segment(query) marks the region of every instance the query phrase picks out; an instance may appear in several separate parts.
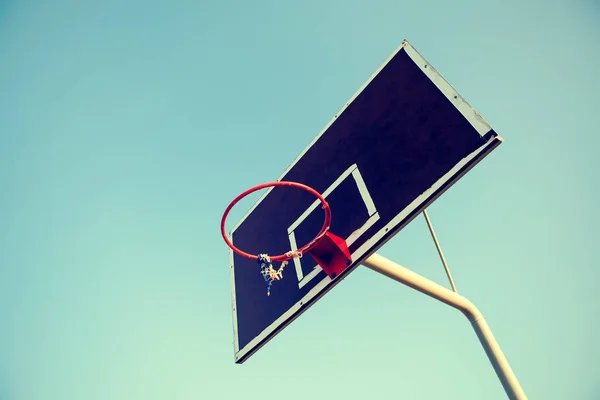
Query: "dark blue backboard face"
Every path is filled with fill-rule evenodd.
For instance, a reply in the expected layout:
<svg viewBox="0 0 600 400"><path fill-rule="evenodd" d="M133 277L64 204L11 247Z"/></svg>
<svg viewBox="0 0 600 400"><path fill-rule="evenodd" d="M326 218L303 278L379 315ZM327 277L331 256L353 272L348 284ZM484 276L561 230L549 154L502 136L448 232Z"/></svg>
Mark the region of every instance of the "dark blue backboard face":
<svg viewBox="0 0 600 400"><path fill-rule="evenodd" d="M332 281L308 254L291 262L284 271L284 279L274 283L269 297L257 262L232 254L232 281L235 346L235 360L240 364L382 245L502 141L483 120L454 90L408 43L404 42L397 52L391 57L279 179L304 183L323 194L330 205L333 217L331 232L347 240L353 261L352 266ZM239 248L252 254L265 253L277 255L302 246L312 239L322 226L324 213L314 196L299 189L285 187L269 190L231 233L232 242Z"/></svg>

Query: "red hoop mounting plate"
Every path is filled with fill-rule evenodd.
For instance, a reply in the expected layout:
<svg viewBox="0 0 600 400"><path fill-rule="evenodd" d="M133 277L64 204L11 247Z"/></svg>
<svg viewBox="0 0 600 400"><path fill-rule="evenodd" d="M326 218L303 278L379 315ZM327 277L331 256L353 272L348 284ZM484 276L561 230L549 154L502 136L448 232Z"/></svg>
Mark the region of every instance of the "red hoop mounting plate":
<svg viewBox="0 0 600 400"><path fill-rule="evenodd" d="M239 195L229 204L224 213L221 220L221 234L227 245L234 251L242 256L256 260L258 260L258 255L254 255L243 251L237 248L230 240L227 235L225 226L227 217L232 208L243 198L252 193L270 187L284 186L300 188L309 192L316 196L322 204L325 214L325 219L321 229L314 239L299 249L295 253L301 255L307 253L311 255L322 269L333 279L346 269L351 263L351 257L345 240L329 232L332 217L329 205L325 199L319 192L308 186L297 182L285 181L276 181L262 184L249 189ZM271 261L287 261L294 257L293 251L288 253L270 257Z"/></svg>

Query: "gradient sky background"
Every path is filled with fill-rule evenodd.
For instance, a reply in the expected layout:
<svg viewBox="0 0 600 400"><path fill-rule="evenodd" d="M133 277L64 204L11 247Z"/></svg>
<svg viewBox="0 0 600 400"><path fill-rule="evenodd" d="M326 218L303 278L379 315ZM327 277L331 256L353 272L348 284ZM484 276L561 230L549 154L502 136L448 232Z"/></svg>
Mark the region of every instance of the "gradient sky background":
<svg viewBox="0 0 600 400"><path fill-rule="evenodd" d="M234 364L227 248L218 234L219 219L227 203L243 189L276 178L404 38L408 39L505 139L505 143L428 209L460 291L482 310L530 399L600 399L600 310L600 270L596 254L600 237L598 137L600 6L597 0L420 2L284 1L0 1L0 8L0 400L215 399L504 399L504 392L466 319L458 312L366 269L359 269L242 366ZM385 246L381 254L447 286L445 275L421 216ZM231 217L240 217L251 203L248 199Z"/></svg>

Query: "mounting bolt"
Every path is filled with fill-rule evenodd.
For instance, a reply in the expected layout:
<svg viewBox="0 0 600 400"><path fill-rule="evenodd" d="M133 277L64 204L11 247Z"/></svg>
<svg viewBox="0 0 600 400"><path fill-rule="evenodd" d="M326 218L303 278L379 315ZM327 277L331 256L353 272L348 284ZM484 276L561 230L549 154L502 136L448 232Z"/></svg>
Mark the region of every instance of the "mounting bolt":
<svg viewBox="0 0 600 400"><path fill-rule="evenodd" d="M350 263L350 260L347 260L345 261L346 265L350 265L351 261Z"/></svg>
<svg viewBox="0 0 600 400"><path fill-rule="evenodd" d="M336 277L336 273L334 272L330 274L330 278L333 279Z"/></svg>

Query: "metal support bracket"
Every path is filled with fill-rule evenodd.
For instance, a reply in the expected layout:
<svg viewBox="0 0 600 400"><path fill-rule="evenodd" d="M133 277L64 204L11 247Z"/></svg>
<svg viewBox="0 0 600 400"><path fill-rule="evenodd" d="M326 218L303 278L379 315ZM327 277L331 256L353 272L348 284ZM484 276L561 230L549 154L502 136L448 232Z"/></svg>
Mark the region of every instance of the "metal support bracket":
<svg viewBox="0 0 600 400"><path fill-rule="evenodd" d="M348 247L345 240L329 232L327 232L314 248L308 251L308 252L319 265L327 274L332 279L333 279L345 270L351 264L352 260Z"/></svg>

